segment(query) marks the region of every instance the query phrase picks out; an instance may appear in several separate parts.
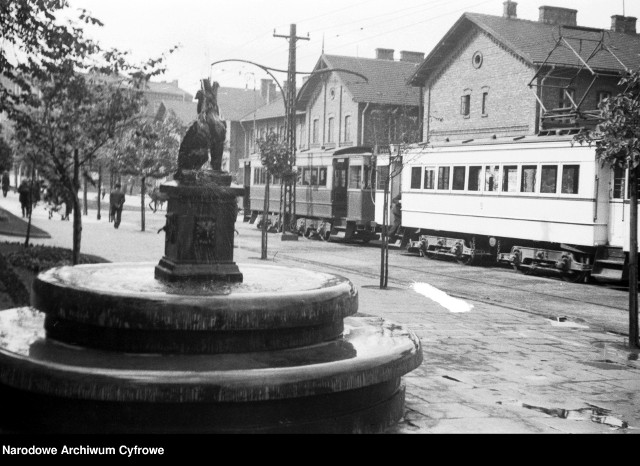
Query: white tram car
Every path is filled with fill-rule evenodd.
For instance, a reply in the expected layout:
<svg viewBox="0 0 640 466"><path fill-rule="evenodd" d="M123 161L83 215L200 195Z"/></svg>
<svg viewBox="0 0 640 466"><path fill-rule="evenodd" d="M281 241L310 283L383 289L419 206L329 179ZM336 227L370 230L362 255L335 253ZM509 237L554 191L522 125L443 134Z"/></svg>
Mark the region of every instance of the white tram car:
<svg viewBox="0 0 640 466"><path fill-rule="evenodd" d="M367 242L379 237L375 231L375 186L372 186L372 148L363 146L355 146L346 148L299 152L296 156L297 179L295 193L295 229L305 237L326 240L338 240ZM249 201L245 208L251 212L249 221L261 226L264 206L266 173L259 158L254 158L245 164L245 183L249 182ZM281 203L282 191L280 180L276 179L271 182L269 190L269 221L272 231L280 231L282 227L279 221L279 214L282 209Z"/></svg>
<svg viewBox="0 0 640 466"><path fill-rule="evenodd" d="M466 264L482 261L494 261L511 264L514 268L528 272L537 269L553 270L569 281L581 281L590 276L600 279L621 280L626 279L626 258L629 247L629 204L625 171L603 166L596 158L594 148L574 143L572 136L528 136L519 138L464 141L414 147L403 154L401 175L402 225L411 235L408 250L430 258L449 257Z"/></svg>

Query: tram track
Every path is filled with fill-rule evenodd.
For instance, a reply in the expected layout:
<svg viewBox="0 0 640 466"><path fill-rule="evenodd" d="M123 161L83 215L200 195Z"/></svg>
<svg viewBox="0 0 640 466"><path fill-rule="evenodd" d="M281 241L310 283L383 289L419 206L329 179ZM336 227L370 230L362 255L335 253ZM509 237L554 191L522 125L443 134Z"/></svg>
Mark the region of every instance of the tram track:
<svg viewBox="0 0 640 466"><path fill-rule="evenodd" d="M399 264L393 264L388 281L389 285L409 290L413 288L407 283L423 281L427 282L453 297L491 305L547 318L566 317L571 320L586 321L609 332L626 335L628 331L623 323L625 312L624 308L592 300L518 287L514 288L513 283L496 283L496 281L431 270ZM298 253L279 250L275 253L278 259L303 264L323 270L328 270L347 276L358 276L370 279L380 279L380 270L346 265L342 263L333 263L329 260L318 260L299 256ZM574 286L591 288L595 285L580 284ZM394 272L401 272L401 278L394 277ZM261 252L256 248L246 248L254 252ZM527 304L523 305L515 302L516 299ZM552 277L539 277L555 281ZM447 282L454 282L455 286L448 285ZM477 291L465 292L465 288ZM413 280L405 279L412 275ZM477 290L483 290L480 294Z"/></svg>

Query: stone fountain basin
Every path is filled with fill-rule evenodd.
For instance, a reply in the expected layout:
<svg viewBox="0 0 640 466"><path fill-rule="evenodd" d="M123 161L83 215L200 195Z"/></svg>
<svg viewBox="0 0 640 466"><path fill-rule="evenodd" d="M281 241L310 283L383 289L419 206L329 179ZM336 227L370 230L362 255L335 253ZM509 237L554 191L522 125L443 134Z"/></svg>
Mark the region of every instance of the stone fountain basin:
<svg viewBox="0 0 640 466"><path fill-rule="evenodd" d="M18 390L64 398L127 402L248 402L295 398L352 390L396 380L421 364L422 354L419 339L403 327L376 317L347 317L342 337L311 346L265 352L233 353L208 355L188 354L173 355L120 353L70 345L47 338L43 329L45 315L35 308L25 307L0 312L0 384Z"/></svg>

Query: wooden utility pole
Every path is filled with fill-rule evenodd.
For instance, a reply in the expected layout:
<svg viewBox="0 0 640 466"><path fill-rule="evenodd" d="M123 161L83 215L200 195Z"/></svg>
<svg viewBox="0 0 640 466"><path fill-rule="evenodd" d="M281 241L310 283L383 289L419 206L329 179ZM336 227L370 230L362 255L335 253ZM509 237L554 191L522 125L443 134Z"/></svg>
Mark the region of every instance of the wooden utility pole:
<svg viewBox="0 0 640 466"><path fill-rule="evenodd" d="M632 163L629 170L630 206L630 237L629 260L628 266L629 270L629 347L635 349L639 348L638 299L638 231L637 227L638 223L638 178L639 170Z"/></svg>
<svg viewBox="0 0 640 466"><path fill-rule="evenodd" d="M292 171L295 167L296 141L296 44L298 40L309 40L309 37L300 37L296 35L296 25L291 23L289 36L274 34L274 37L284 38L289 40L289 55L287 75L287 83L285 107L286 121L285 126L286 144L290 151L290 164ZM283 206L284 206L282 219L283 241L287 232L293 232L292 224L295 220L295 192L296 176L284 178Z"/></svg>

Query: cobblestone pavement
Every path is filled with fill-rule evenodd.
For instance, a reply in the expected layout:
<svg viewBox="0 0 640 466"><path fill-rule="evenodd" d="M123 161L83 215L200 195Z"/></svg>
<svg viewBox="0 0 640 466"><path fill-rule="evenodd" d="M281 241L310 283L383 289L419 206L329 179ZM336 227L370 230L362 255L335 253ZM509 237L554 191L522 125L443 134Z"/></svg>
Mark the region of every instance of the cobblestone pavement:
<svg viewBox="0 0 640 466"><path fill-rule="evenodd" d="M640 433L640 365L637 352L628 349L625 335L617 332L607 332L601 324L603 317L599 311L582 308L581 318L562 321L526 309L526 303L519 309L472 299L474 294L467 291L465 301L469 312L453 312L451 308L415 291L410 284L395 283L386 290L378 289L379 280L372 273L346 274L359 289L359 312L383 317L407 326L421 338L425 360L420 367L404 377L406 388L406 411L404 419L388 433ZM111 261L158 261L163 254L164 234L156 232L164 223L164 211L147 212L145 232L140 231L140 212L125 210L120 228L115 230L103 210L102 220L96 220L96 210L90 210L88 216L83 216L82 252L99 255ZM332 265L349 269L366 255L379 259L379 252L347 245L317 242L301 239L297 242L281 242L277 233L269 236L269 260L281 265L329 271L318 263L324 258L321 252L330 247ZM34 210L33 223L51 234L52 239L36 239L34 243L71 247L71 222L49 219L46 211L40 206ZM237 263L260 261L260 236L255 226L239 221L236 225L238 232L234 259ZM0 198L0 206L15 213L20 211L16 194L9 194L8 198ZM623 308L606 318L615 320L618 328L625 328L627 318ZM391 251L392 263L400 260L399 251ZM582 284L584 292L599 293L597 289ZM455 289L455 283L448 283L449 289ZM416 280L426 280L429 276L420 276ZM0 236L0 240L18 240Z"/></svg>

